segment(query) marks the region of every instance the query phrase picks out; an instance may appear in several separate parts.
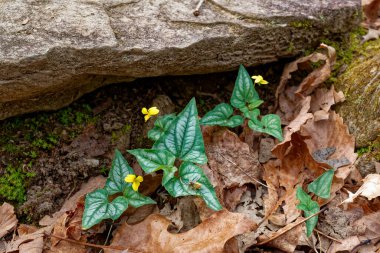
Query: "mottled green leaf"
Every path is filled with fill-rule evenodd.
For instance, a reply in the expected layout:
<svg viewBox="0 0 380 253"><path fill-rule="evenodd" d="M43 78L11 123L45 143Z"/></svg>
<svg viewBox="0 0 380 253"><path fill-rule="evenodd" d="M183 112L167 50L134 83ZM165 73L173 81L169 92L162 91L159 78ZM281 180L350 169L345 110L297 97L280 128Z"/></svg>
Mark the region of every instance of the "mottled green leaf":
<svg viewBox="0 0 380 253"><path fill-rule="evenodd" d="M173 166L176 158L173 154L165 150L149 149L136 149L134 150L129 150L128 152L135 156L138 162L142 168L146 173L151 173L160 169L164 171L163 184L167 182L171 178L172 178L177 170L177 168Z"/></svg>
<svg viewBox="0 0 380 253"><path fill-rule="evenodd" d="M191 163L187 162L183 162L179 169L179 178L175 177L168 181L164 186L169 193L171 195L175 197L193 195L200 196L211 209L216 210L221 210L222 207L217 198L214 188L201 168ZM201 184L200 188L196 189L193 185L193 183L197 183Z"/></svg>
<svg viewBox="0 0 380 253"><path fill-rule="evenodd" d="M330 198L330 196L331 186L334 174L334 170L332 169L325 172L311 183L308 186L308 191L313 193L322 198L326 199Z"/></svg>
<svg viewBox="0 0 380 253"><path fill-rule="evenodd" d="M253 110L260 106L264 101L259 99L255 100L252 101L254 102L252 102L248 105L248 109L251 110Z"/></svg>
<svg viewBox="0 0 380 253"><path fill-rule="evenodd" d="M157 141L164 133L169 127L175 118L176 117L175 114L166 114L168 115L159 116L156 121L155 120L154 126L148 133L148 138L149 138L154 141Z"/></svg>
<svg viewBox="0 0 380 253"><path fill-rule="evenodd" d="M240 125L243 123L243 119L241 116L237 115L230 117L233 113L233 109L229 104L223 103L218 105L215 108L209 112L200 120L200 124L205 125L216 125L230 127L235 127Z"/></svg>
<svg viewBox="0 0 380 253"><path fill-rule="evenodd" d="M204 164L207 162L207 158L205 152L204 144L198 118L198 111L197 111L195 99L193 98L184 109L174 120L170 125L169 129L157 140L153 146L153 149L166 150L172 153L176 157L182 160L196 163L200 164Z"/></svg>
<svg viewBox="0 0 380 253"><path fill-rule="evenodd" d="M122 196L116 197L110 204L108 199L109 195L105 189L99 189L95 191L86 195L84 212L82 220L82 229L88 229L93 226L101 222L102 220L109 219L115 220L119 218L124 211L128 208L128 200Z"/></svg>
<svg viewBox="0 0 380 253"><path fill-rule="evenodd" d="M258 93L256 91L252 80L250 76L244 67L244 66L240 65L240 66L237 78L235 82L235 86L231 97L230 104L236 108L240 108L245 107L247 103L249 104L254 102L254 101L259 99Z"/></svg>
<svg viewBox="0 0 380 253"><path fill-rule="evenodd" d="M320 208L317 202L313 201L309 195L300 187L299 188L298 186L296 195L297 199L301 202L297 205L297 209L305 211L304 212L304 217L306 218L318 212L319 212ZM306 221L306 233L308 237L310 236L318 221L318 215L315 216Z"/></svg>
<svg viewBox="0 0 380 253"><path fill-rule="evenodd" d="M124 192L124 195L127 199L129 204L134 207L137 208L144 205L151 204L156 204L156 202L149 197L145 196L140 193L133 190L132 187L127 187Z"/></svg>
<svg viewBox="0 0 380 253"><path fill-rule="evenodd" d="M248 122L248 126L253 130L259 132L267 133L267 134L271 135L281 141L283 140L282 134L281 121L279 116L274 114L269 114L262 117L261 121L260 123L257 119L256 121L253 119Z"/></svg>
<svg viewBox="0 0 380 253"><path fill-rule="evenodd" d="M119 150L115 149L115 155L113 160L111 169L107 180L104 189L111 195L119 192L123 192L125 188L129 184L124 181L125 177L129 174L134 174L134 172L122 155Z"/></svg>

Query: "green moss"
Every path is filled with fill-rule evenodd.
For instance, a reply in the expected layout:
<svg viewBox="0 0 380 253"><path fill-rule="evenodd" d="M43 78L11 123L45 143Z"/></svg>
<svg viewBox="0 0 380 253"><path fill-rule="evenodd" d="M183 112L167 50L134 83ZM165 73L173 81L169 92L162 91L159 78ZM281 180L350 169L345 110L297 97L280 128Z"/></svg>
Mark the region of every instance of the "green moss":
<svg viewBox="0 0 380 253"><path fill-rule="evenodd" d="M304 20L306 21L294 21L289 23L289 26L297 28L301 28L306 29L312 28L312 22L308 20Z"/></svg>
<svg viewBox="0 0 380 253"><path fill-rule="evenodd" d="M35 176L34 173L27 172L22 169L22 167L15 167L9 164L5 169L4 173L0 178L0 198L6 201L16 202L19 204L23 203L26 199L26 188L27 180Z"/></svg>

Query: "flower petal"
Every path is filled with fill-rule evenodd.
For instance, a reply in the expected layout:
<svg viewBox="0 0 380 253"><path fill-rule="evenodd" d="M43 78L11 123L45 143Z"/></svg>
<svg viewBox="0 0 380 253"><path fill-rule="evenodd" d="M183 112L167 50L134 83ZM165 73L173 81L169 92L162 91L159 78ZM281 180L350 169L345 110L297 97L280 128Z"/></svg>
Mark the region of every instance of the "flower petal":
<svg viewBox="0 0 380 253"><path fill-rule="evenodd" d="M133 183L135 181L136 177L136 175L132 174L128 174L125 178L125 182L129 183Z"/></svg>
<svg viewBox="0 0 380 253"><path fill-rule="evenodd" d="M259 83L264 85L269 83L267 82L269 81L264 80L263 80Z"/></svg>
<svg viewBox="0 0 380 253"><path fill-rule="evenodd" d="M148 114L144 116L145 122L148 121L151 116L152 115Z"/></svg>
<svg viewBox="0 0 380 253"><path fill-rule="evenodd" d="M134 181L132 185L132 189L135 191L139 191L138 190L140 183L141 182Z"/></svg>
<svg viewBox="0 0 380 253"><path fill-rule="evenodd" d="M143 107L141 112L144 114L148 114L148 112L147 108L144 107L144 109Z"/></svg>
<svg viewBox="0 0 380 253"><path fill-rule="evenodd" d="M157 107L152 107L148 109L148 114L153 115L157 115L159 113L159 109L158 111Z"/></svg>
<svg viewBox="0 0 380 253"><path fill-rule="evenodd" d="M138 182L143 182L143 177L141 176L136 176L138 177L134 180Z"/></svg>

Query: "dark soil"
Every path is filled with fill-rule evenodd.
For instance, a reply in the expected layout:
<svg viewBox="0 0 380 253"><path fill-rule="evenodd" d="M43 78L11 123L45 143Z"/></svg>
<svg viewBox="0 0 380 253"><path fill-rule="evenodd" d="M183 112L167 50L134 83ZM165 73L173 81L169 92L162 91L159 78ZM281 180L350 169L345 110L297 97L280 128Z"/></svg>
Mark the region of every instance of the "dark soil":
<svg viewBox="0 0 380 253"><path fill-rule="evenodd" d="M152 102L158 95L166 95L172 100L177 112L182 109L192 97L196 97L200 117L217 104L223 102L228 102L231 95L237 71L230 72L192 76L181 76L161 77L140 79L130 83L117 84L104 87L90 94L84 96L70 106L54 112L41 112L10 119L0 122L0 175L3 181L0 181L0 203L6 201L16 205L19 218L28 223L35 223L46 214L51 214L58 210L65 200L79 189L80 185L90 177L102 174L106 176L109 169L115 148L119 149L133 165L132 157L126 154L127 149L150 147L151 143L143 134L145 124L140 108L153 106ZM266 114L272 103L284 62L280 62L273 65L266 65L248 71L252 74L261 74L271 85L256 87L262 99L266 101L261 107L263 113Z"/></svg>

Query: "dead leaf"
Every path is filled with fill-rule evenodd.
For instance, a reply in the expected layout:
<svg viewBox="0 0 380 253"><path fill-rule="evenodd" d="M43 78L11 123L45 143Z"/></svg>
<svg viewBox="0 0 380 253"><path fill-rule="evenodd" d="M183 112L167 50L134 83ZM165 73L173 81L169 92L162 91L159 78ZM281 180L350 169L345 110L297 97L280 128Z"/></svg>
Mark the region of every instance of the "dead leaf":
<svg viewBox="0 0 380 253"><path fill-rule="evenodd" d="M326 49L327 53L323 54L318 52L309 55L298 59L286 65L281 76L280 82L276 91L276 102L275 106L276 114L280 115L282 123L283 124L287 125L296 118L302 108L300 105L306 97L310 95L316 88L330 77L332 67L335 63L336 57L335 49L322 43L320 47ZM292 73L297 71L300 67L303 69L312 69L310 64L320 62L321 61L325 62L319 67L311 71L302 81L298 86L289 86L288 83L292 77Z"/></svg>
<svg viewBox="0 0 380 253"><path fill-rule="evenodd" d="M223 252L225 242L234 236L256 229L257 225L244 215L237 213L232 213L224 210L214 214L196 227L186 232L178 234L170 234L167 229L171 222L162 216L157 214L151 215L141 223L134 225L122 224L116 231L112 241L111 246L116 246L125 247L125 249L136 250L143 252L153 252L158 253L163 252L167 253L174 252L200 252ZM107 253L117 252L113 250L106 250Z"/></svg>
<svg viewBox="0 0 380 253"><path fill-rule="evenodd" d="M0 206L0 238L1 238L7 234L10 231L15 228L18 222L18 221L14 212L14 207L11 205L5 202Z"/></svg>
<svg viewBox="0 0 380 253"><path fill-rule="evenodd" d="M379 17L380 5L380 0L362 0L362 4L364 13L366 18L366 22L370 25L374 23Z"/></svg>
<svg viewBox="0 0 380 253"><path fill-rule="evenodd" d="M371 29L372 28L368 29L368 30L367 34L363 36L361 43L363 43L370 40L374 40L379 39L380 34L380 30Z"/></svg>
<svg viewBox="0 0 380 253"><path fill-rule="evenodd" d="M6 248L6 252L23 252L25 253L30 252L37 253L41 253L43 249L43 238L45 234L50 234L52 228L53 227L49 226L40 229L30 234L26 234L16 238L8 243L7 242ZM27 251L30 249L27 247L32 247L30 248L34 251Z"/></svg>
<svg viewBox="0 0 380 253"><path fill-rule="evenodd" d="M372 200L372 199L380 196L380 174L368 174L363 180L363 185L359 188L355 194L349 192L349 197L341 203L349 203L353 202L355 198L359 196L363 196L367 198L368 200Z"/></svg>
<svg viewBox="0 0 380 253"><path fill-rule="evenodd" d="M261 176L262 167L258 161L258 151L252 151L248 145L240 140L238 136L232 132L226 129L214 129L217 131L211 132L211 138L205 138L206 153L209 160L208 163L214 177L218 179L216 187L227 189L241 186L248 183L257 184L255 180L259 179Z"/></svg>
<svg viewBox="0 0 380 253"><path fill-rule="evenodd" d="M21 236L28 234L30 234L35 232L39 229L38 228L32 225L22 224L21 223L17 229L18 235Z"/></svg>
<svg viewBox="0 0 380 253"><path fill-rule="evenodd" d="M284 232L285 231L287 231L283 234L266 244L267 245L281 250L287 252L294 252L305 229L303 224L301 224L293 228L288 231L287 232L288 229L298 222L303 218L299 217L298 219L282 228L275 232L269 235L263 235L258 238L259 240L259 244Z"/></svg>

